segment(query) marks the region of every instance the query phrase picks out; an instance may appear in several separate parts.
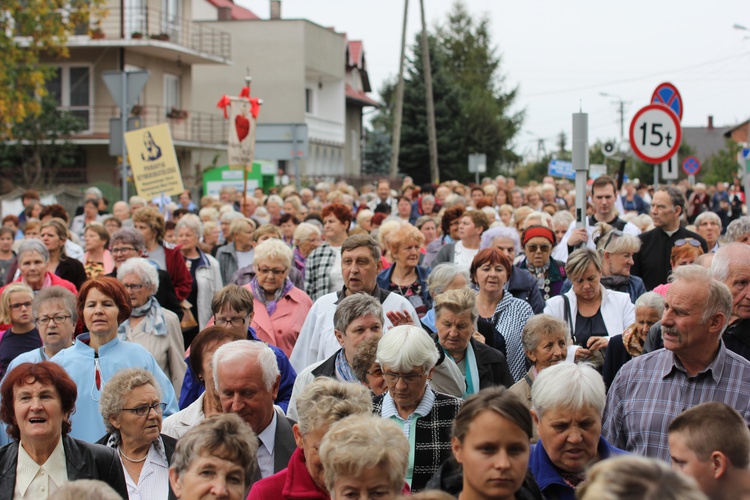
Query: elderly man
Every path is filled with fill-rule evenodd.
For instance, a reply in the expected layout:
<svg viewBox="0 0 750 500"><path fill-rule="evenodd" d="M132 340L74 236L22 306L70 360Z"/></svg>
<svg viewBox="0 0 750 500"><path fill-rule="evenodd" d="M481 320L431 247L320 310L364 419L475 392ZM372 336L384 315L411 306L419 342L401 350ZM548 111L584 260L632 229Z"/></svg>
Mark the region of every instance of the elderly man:
<svg viewBox="0 0 750 500"><path fill-rule="evenodd" d="M262 343L258 338L256 332L251 326L253 319L254 309L253 294L248 290L231 283L215 293L211 303L211 308L213 316L213 325L224 328L235 333L239 337L245 335L248 340ZM271 344L270 348L276 358L277 367L281 377L279 386L274 403L286 411L291 396L296 374L287 357L281 349ZM194 374L189 363L187 368L180 395L180 409L184 409L197 399L204 390L202 384ZM211 327L211 322L207 325Z"/></svg>
<svg viewBox="0 0 750 500"><path fill-rule="evenodd" d="M635 358L622 367L609 390L602 434L612 445L636 454L669 461L668 424L685 409L709 401L723 402L735 408L750 424L750 362L725 347L721 337L730 317L732 308L732 296L726 285L712 278L708 270L699 266L687 265L674 269L672 282L667 292L665 308L662 319L662 335L665 349ZM656 205L664 203L657 196Z"/></svg>
<svg viewBox="0 0 750 500"><path fill-rule="evenodd" d="M338 305L342 299L355 293L366 293L372 295L381 303L386 314L385 327L390 328L395 317L391 315L395 312L400 320L406 320L406 316L410 316L414 325L419 325L419 319L414 308L406 298L398 294L381 289L377 285L377 275L381 268L381 251L376 241L370 235L361 234L348 237L343 243L341 249L342 255L341 264L344 286L342 290L324 295L315 301L303 325L290 359L296 370L300 371L314 363L328 358L339 350L340 346L334 332L334 314Z"/></svg>
<svg viewBox="0 0 750 500"><path fill-rule="evenodd" d="M257 202L255 198L251 196L244 196L244 202L241 207L241 212L245 217L250 218L254 215L255 211L257 208Z"/></svg>
<svg viewBox="0 0 750 500"><path fill-rule="evenodd" d="M397 200L391 197L391 189L389 181L384 179L382 179L378 182L376 192L377 196L378 197L368 203L368 208L374 211L379 204L384 204L389 206L392 214L397 213Z"/></svg>
<svg viewBox="0 0 750 500"><path fill-rule="evenodd" d="M223 285L226 285L232 282L232 277L237 270L248 266L253 263L253 233L255 229L254 223L249 219L244 218L240 216L232 221L229 227L229 236L232 240L217 250L216 258L220 265Z"/></svg>
<svg viewBox="0 0 750 500"><path fill-rule="evenodd" d="M251 483L272 475L286 468L296 447L293 432L293 422L286 418L281 408L273 404L278 395L281 378L273 351L265 343L248 340L241 340L221 345L213 355L213 376L215 385L224 413L236 413L252 428L259 440L258 459L258 469Z"/></svg>
<svg viewBox="0 0 750 500"><path fill-rule="evenodd" d="M710 211L705 211L698 215L695 219L696 232L705 239L710 252L716 252L720 246L718 239L722 232L722 225L721 220L718 215Z"/></svg>
<svg viewBox="0 0 750 500"><path fill-rule="evenodd" d="M672 467L694 478L703 492L712 500L737 500L750 498L750 433L742 417L732 408L722 403L708 402L686 410L671 422L669 429L669 442Z"/></svg>
<svg viewBox="0 0 750 500"><path fill-rule="evenodd" d="M642 278L648 291L653 290L656 286L666 283L672 268L670 259L672 247L676 241L690 238L697 239L701 244L704 254L709 250L703 237L680 226L680 218L684 211L685 201L683 194L676 188L671 186L667 186L659 189L654 195L652 202L651 214L655 228L640 235L642 243L640 251L634 255L634 264L631 269L631 273Z"/></svg>
<svg viewBox="0 0 750 500"><path fill-rule="evenodd" d="M726 238L728 242L739 242L745 244L750 243L750 217L744 216L732 221L727 227L726 234Z"/></svg>
<svg viewBox="0 0 750 500"><path fill-rule="evenodd" d="M121 222L123 227L133 227L133 222L131 218L131 212L130 207L127 202L121 201L116 201L113 206L113 215Z"/></svg>

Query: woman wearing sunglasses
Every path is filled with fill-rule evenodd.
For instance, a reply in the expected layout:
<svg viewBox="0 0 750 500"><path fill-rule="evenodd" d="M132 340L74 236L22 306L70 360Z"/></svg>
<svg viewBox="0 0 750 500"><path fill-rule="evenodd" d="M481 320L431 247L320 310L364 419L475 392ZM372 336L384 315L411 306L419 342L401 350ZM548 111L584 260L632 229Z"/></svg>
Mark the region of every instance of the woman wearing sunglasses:
<svg viewBox="0 0 750 500"><path fill-rule="evenodd" d="M564 264L552 258L551 254L556 242L555 234L550 228L543 226L530 226L522 234L522 244L525 257L517 266L523 269L527 269L537 280L541 295L545 301L560 294L566 277Z"/></svg>
<svg viewBox="0 0 750 500"><path fill-rule="evenodd" d="M120 371L111 378L102 392L99 408L108 433L96 444L105 445L116 450L119 458L130 498L168 499L170 493L168 472L176 443L176 439L161 434L163 412L167 405L163 402L157 382L152 374L141 368L128 368Z"/></svg>
<svg viewBox="0 0 750 500"><path fill-rule="evenodd" d="M670 256L671 269L673 270L681 266L693 264L699 256L704 254L701 244L697 239L691 238L677 239L672 248ZM669 282L655 287L653 291L661 295L666 298L666 293L669 287Z"/></svg>

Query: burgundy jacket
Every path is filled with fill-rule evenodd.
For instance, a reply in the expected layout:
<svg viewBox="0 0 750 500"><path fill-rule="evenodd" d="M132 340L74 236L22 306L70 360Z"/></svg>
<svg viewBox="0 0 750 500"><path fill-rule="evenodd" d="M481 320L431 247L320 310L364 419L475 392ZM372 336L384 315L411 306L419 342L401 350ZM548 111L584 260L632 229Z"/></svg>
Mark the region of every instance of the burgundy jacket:
<svg viewBox="0 0 750 500"><path fill-rule="evenodd" d="M175 293L180 302L186 299L190 294L192 286L192 277L187 267L184 259L178 247L171 249L164 246L165 258L167 270L171 278Z"/></svg>

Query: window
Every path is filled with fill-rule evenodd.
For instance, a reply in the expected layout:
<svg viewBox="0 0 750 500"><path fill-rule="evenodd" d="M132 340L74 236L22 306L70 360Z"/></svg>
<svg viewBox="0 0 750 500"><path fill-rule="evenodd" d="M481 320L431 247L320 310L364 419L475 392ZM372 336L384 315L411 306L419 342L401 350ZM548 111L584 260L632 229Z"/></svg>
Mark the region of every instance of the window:
<svg viewBox="0 0 750 500"><path fill-rule="evenodd" d="M307 87L309 88L305 88L305 112L308 113L312 114L313 112L313 92L312 88Z"/></svg>
<svg viewBox="0 0 750 500"><path fill-rule="evenodd" d="M180 87L180 77L175 75L165 74L164 77L164 97L163 101L166 109L166 113L169 114L172 109L181 110Z"/></svg>
<svg viewBox="0 0 750 500"><path fill-rule="evenodd" d="M92 87L90 67L86 66L62 66L55 69L55 73L46 83L49 96L56 100L61 109L67 110L84 122L85 131L91 131L91 117Z"/></svg>
<svg viewBox="0 0 750 500"><path fill-rule="evenodd" d="M180 0L162 0L162 32L170 36L174 40L178 40L180 33Z"/></svg>

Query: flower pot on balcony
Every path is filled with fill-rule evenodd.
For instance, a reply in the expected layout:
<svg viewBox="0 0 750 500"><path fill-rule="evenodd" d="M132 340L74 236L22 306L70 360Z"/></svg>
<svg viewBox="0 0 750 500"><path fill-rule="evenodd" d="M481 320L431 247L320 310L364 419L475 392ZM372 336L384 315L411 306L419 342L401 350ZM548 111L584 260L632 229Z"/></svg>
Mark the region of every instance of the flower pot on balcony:
<svg viewBox="0 0 750 500"><path fill-rule="evenodd" d="M143 38L143 34L140 32L134 32L131 34L131 38L134 39L141 39Z"/></svg>
<svg viewBox="0 0 750 500"><path fill-rule="evenodd" d="M169 34L163 33L159 33L161 34L154 34L150 36L151 39L163 41L169 41L170 38Z"/></svg>
<svg viewBox="0 0 750 500"><path fill-rule="evenodd" d="M137 104L133 106L131 110L131 114L134 116L141 116L143 113L143 108L141 105L137 105Z"/></svg>
<svg viewBox="0 0 750 500"><path fill-rule="evenodd" d="M104 39L106 36L104 32L100 29L94 29L89 32L90 39Z"/></svg>
<svg viewBox="0 0 750 500"><path fill-rule="evenodd" d="M176 108L171 108L167 114L167 118L171 119L180 120L187 118L188 114L189 113L185 110L181 110Z"/></svg>

